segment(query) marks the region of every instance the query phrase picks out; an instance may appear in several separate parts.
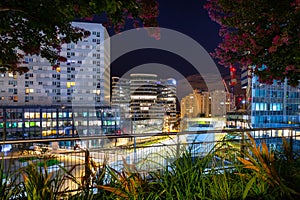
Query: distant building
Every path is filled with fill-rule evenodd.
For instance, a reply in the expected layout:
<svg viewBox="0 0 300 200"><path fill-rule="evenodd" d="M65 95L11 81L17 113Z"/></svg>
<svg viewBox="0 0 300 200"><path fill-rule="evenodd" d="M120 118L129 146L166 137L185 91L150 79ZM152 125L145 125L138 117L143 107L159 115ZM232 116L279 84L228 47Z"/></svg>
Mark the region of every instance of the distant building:
<svg viewBox="0 0 300 200"><path fill-rule="evenodd" d="M130 77L130 114L134 120L155 119L162 119L164 114L163 105L159 105L158 96L158 78L156 74L131 74Z"/></svg>
<svg viewBox="0 0 300 200"><path fill-rule="evenodd" d="M211 117L226 117L226 113L231 110L230 93L220 90L215 90L210 92L211 104Z"/></svg>
<svg viewBox="0 0 300 200"><path fill-rule="evenodd" d="M173 78L165 79L159 79L156 74L130 74L130 78L124 78L112 77L112 107L119 107L121 111L120 116L127 130L133 125L126 122L127 121L135 123L135 128L139 129L143 129L143 131L153 129L153 131L159 132L162 131L162 127L166 126L170 127L172 123L176 123L176 82ZM154 130L153 127L157 128Z"/></svg>
<svg viewBox="0 0 300 200"><path fill-rule="evenodd" d="M87 102L92 102L98 106L108 106L110 99L110 81L109 54L105 53L106 49L104 41L108 35L105 28L100 24L95 23L73 22L71 25L82 28L91 32L90 36L76 43L63 44L60 55L67 58L67 62L57 63L57 67L53 67L46 59L39 56L25 56L23 64L31 70L25 74L20 76L8 73L0 74L0 86L1 90L0 97L0 105L63 105L72 105L72 103L87 104Z"/></svg>
<svg viewBox="0 0 300 200"><path fill-rule="evenodd" d="M176 93L176 89L177 83L176 85L176 80L172 78L167 78L169 79L161 79L158 83L158 104L163 105L164 116L163 127L163 132L168 132L177 130L176 129L176 125L175 125L178 119L177 116L177 109L176 102L177 98Z"/></svg>
<svg viewBox="0 0 300 200"><path fill-rule="evenodd" d="M208 92L203 92L199 90L194 90L193 93L192 93L185 97L181 99L181 118L191 118L206 117L210 117L211 113L211 104L210 97Z"/></svg>
<svg viewBox="0 0 300 200"><path fill-rule="evenodd" d="M203 92L198 90L194 90L193 93L192 93L185 97L181 100L181 117L184 118L188 118L209 117L223 117L225 116L227 111L229 111L230 107L230 94L224 91L220 91L218 90L210 92Z"/></svg>
<svg viewBox="0 0 300 200"><path fill-rule="evenodd" d="M120 114L122 119L126 118L130 118L129 112L130 104L130 84L128 79L121 78L117 77L112 77L112 84L111 82L112 88L111 105L114 107L119 107L121 112Z"/></svg>

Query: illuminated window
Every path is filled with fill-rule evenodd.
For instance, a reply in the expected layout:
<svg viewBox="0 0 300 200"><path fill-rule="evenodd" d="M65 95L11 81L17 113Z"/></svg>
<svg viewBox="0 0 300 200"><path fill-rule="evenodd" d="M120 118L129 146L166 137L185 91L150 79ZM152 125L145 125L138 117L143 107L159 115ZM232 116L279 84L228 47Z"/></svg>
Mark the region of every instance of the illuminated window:
<svg viewBox="0 0 300 200"><path fill-rule="evenodd" d="M266 111L267 109L267 104L265 103L254 103L254 109L257 111Z"/></svg>
<svg viewBox="0 0 300 200"><path fill-rule="evenodd" d="M70 88L71 86L75 86L75 82L67 82L67 88Z"/></svg>

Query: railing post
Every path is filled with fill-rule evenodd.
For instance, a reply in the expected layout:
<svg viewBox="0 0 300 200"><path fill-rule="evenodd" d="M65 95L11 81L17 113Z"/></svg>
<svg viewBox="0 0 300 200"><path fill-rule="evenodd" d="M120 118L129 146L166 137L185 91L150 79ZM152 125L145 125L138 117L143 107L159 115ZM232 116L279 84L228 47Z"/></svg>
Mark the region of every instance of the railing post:
<svg viewBox="0 0 300 200"><path fill-rule="evenodd" d="M59 135L59 109L60 108L56 107L56 136L58 139Z"/></svg>
<svg viewBox="0 0 300 200"><path fill-rule="evenodd" d="M6 127L7 119L6 121L7 117L6 119L7 113L6 112L6 108L3 108L3 131L2 140L5 141L6 141Z"/></svg>
<svg viewBox="0 0 300 200"><path fill-rule="evenodd" d="M290 144L291 152L290 150L291 153L290 158L292 158L293 154L293 138L292 129L289 129L290 135Z"/></svg>
<svg viewBox="0 0 300 200"><path fill-rule="evenodd" d="M176 149L176 159L178 159L180 155L180 148L179 139L179 135L177 132L176 136L177 140Z"/></svg>
<svg viewBox="0 0 300 200"><path fill-rule="evenodd" d="M89 184L90 172L91 174L89 167L90 162L89 158L90 154L88 149L84 149L85 155L85 176L86 186L89 191L89 185L90 183Z"/></svg>
<svg viewBox="0 0 300 200"><path fill-rule="evenodd" d="M243 130L241 136L242 136L241 141L241 157L244 158L245 150L245 130Z"/></svg>
<svg viewBox="0 0 300 200"><path fill-rule="evenodd" d="M136 151L136 137L134 134L134 164L136 164L136 156L137 158Z"/></svg>

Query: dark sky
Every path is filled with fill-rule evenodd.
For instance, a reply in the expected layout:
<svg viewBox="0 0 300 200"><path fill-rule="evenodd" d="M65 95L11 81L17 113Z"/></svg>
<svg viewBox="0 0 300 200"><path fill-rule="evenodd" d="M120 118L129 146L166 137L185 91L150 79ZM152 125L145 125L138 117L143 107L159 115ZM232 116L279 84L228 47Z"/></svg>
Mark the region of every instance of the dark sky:
<svg viewBox="0 0 300 200"><path fill-rule="evenodd" d="M221 40L218 34L219 25L209 19L207 12L203 7L205 0L188 0L184 1L164 0L158 0L160 13L158 18L158 22L160 27L166 28L178 31L189 36L195 40L206 49L207 52L213 52L213 51ZM128 53L122 56L112 63L111 68L111 76L121 76L131 68L137 66L148 63L159 63L167 65L179 71L186 77L197 73L193 68L193 66L180 57L169 52L154 49L152 50L140 50ZM229 70L222 67L218 67L223 75L227 74Z"/></svg>

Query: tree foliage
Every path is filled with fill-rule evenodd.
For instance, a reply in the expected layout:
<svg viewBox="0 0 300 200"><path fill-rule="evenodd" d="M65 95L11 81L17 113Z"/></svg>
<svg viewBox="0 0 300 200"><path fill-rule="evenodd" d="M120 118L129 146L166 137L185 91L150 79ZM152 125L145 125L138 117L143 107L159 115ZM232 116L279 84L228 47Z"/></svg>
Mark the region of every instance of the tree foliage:
<svg viewBox="0 0 300 200"><path fill-rule="evenodd" d="M0 2L0 46L1 50L0 59L0 72L15 72L23 73L28 71L28 68L22 67L21 63L24 55L39 55L49 60L53 65L58 61L65 61L66 59L60 56L61 45L65 43L75 42L85 37L89 36L89 32L80 28L71 26L71 22L75 19L79 19L92 20L93 14L105 14L108 21L104 24L107 28L113 26L118 33L124 26L126 19L131 19L135 26L143 25L144 26L156 26L156 18L158 15L158 3L154 0L128 0L124 1L118 0L70 0L66 1L60 0L4 0Z"/></svg>
<svg viewBox="0 0 300 200"><path fill-rule="evenodd" d="M300 68L300 0L282 0L278 1L268 0L208 0L205 6L211 19L220 24L219 34L223 40L212 55L220 60L220 64L226 66L234 66L243 67L254 66L254 74L258 75L260 82L272 84L274 80L278 80L283 81L286 77L290 85L295 86L299 84Z"/></svg>

